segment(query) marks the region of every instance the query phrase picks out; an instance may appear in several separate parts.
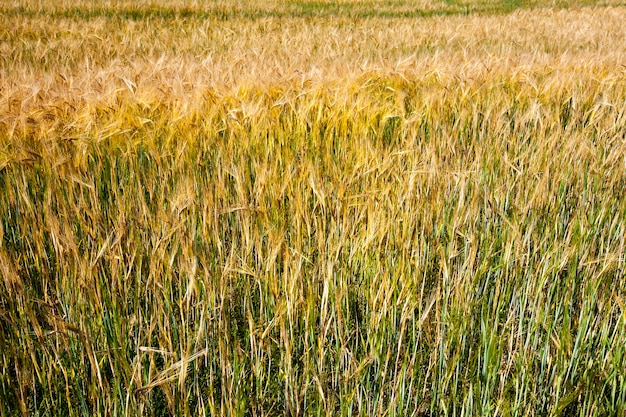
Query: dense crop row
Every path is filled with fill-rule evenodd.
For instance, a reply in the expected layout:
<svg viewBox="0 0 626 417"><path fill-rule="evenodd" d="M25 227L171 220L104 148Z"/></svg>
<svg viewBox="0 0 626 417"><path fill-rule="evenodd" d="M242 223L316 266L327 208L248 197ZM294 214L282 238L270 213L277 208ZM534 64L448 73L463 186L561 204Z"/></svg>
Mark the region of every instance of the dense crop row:
<svg viewBox="0 0 626 417"><path fill-rule="evenodd" d="M0 143L0 415L368 415L467 416L622 415L626 410L626 75L621 64L626 49L605 42L625 38L621 8L524 11L502 16L454 16L422 20L424 26L395 16L387 26L372 16L372 39L382 42L382 48L354 38L352 61L342 43L321 51L298 36L295 23L284 16L260 19L247 16L210 30L233 34L233 43L219 43L200 21L179 15L163 26L124 17L115 42L99 56L96 51L110 17L60 16L53 22L35 13L2 11L1 18L16 24L22 35L3 33L0 48L8 48L20 58L2 63ZM299 20L304 34L328 32L331 39L367 29L363 17L354 17L349 30L345 20ZM211 65L197 63L203 46L191 39L205 29L206 47L218 48ZM82 44L61 55L73 31L86 32ZM150 35L152 51L131 42ZM535 22L536 33L524 35L524 20ZM576 29L555 31L554 17ZM291 32L302 56L285 43ZM41 18L44 36L28 23ZM403 61L402 55L417 45L425 46ZM465 23L468 32L449 29L452 23ZM603 16L592 26L580 16ZM541 51L526 38L543 39ZM257 54L236 58L237 51L253 51ZM162 50L180 46L180 56ZM190 34L171 34L186 25ZM363 7L358 1L337 6ZM508 31L511 42L499 40Z"/></svg>

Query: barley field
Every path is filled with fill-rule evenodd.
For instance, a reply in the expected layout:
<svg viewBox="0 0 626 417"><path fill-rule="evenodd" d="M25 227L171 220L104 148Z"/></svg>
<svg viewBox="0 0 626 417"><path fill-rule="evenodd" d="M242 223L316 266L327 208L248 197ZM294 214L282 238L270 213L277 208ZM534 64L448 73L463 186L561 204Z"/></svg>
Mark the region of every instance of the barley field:
<svg viewBox="0 0 626 417"><path fill-rule="evenodd" d="M0 0L0 415L59 416L622 416L626 415L626 5L625 1L435 0L243 1L211 0Z"/></svg>

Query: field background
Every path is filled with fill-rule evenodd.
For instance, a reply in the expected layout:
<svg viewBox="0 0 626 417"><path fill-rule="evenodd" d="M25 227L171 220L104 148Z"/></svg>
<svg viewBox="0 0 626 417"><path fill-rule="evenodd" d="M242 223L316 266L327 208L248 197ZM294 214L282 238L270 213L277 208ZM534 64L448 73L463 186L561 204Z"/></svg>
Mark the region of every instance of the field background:
<svg viewBox="0 0 626 417"><path fill-rule="evenodd" d="M615 1L188 1L1 1L0 13L0 415L164 415L561 416L620 416L626 413L626 3Z"/></svg>

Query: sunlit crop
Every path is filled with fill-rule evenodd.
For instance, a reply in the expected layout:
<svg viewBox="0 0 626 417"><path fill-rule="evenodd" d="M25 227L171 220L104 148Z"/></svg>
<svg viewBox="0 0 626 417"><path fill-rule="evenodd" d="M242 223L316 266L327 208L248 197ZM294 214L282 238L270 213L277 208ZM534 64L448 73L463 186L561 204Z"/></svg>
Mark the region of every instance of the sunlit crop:
<svg viewBox="0 0 626 417"><path fill-rule="evenodd" d="M620 2L450 1L188 2L0 1L0 415L164 415L521 416L617 416L626 414L626 9Z"/></svg>

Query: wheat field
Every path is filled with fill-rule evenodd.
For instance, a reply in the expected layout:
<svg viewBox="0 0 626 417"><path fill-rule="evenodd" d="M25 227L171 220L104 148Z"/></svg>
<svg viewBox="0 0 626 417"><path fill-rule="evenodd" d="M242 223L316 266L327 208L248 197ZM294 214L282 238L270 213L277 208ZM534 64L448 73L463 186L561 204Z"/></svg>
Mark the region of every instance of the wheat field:
<svg viewBox="0 0 626 417"><path fill-rule="evenodd" d="M626 414L626 29L626 3L617 1L371 0L309 1L1 0L0 15L0 416L167 416L171 415L254 416L621 416Z"/></svg>

